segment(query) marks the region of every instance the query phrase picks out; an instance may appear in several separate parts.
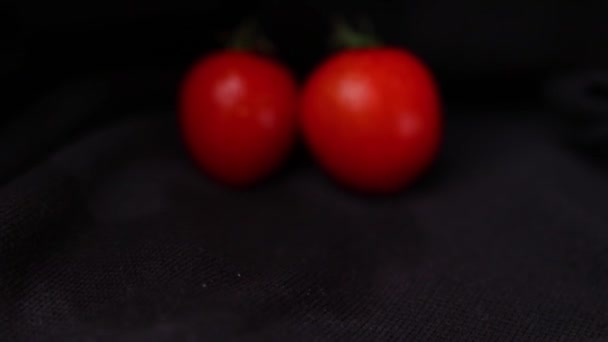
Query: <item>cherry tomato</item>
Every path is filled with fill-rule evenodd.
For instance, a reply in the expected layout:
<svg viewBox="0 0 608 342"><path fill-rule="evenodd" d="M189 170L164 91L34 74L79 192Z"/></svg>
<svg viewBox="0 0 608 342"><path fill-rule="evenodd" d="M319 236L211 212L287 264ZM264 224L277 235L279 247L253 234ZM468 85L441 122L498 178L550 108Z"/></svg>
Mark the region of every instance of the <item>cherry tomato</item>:
<svg viewBox="0 0 608 342"><path fill-rule="evenodd" d="M396 191L414 181L434 160L439 148L442 126L440 102L436 85L430 72L424 64L408 52L397 48L378 47L347 50L332 57L324 63L310 76L303 90L300 106L300 118L305 139L321 165L338 180L348 186L368 192L383 193Z"/></svg>
<svg viewBox="0 0 608 342"><path fill-rule="evenodd" d="M236 186L244 186L249 185L269 175L281 162L289 151L295 136L296 128L297 91L295 82L289 71L274 61L248 52L224 51L202 59L189 71L182 87L180 109L181 126L186 144L196 162L213 177L225 183Z"/></svg>

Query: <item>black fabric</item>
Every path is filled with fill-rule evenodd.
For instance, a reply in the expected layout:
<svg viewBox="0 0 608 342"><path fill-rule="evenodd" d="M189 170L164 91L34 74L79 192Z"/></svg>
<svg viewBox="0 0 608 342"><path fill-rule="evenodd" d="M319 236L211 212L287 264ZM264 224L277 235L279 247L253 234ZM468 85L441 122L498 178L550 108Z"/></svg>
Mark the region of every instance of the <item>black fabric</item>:
<svg viewBox="0 0 608 342"><path fill-rule="evenodd" d="M180 141L170 92L177 78L172 74L138 73L97 76L88 81L73 82L48 94L22 116L1 130L0 245L0 340L103 341L239 341L260 340L297 341L598 341L608 336L608 174L602 158L563 135L572 112L594 113L595 122L606 122L602 92L591 86L591 100L559 81L547 91L548 106L469 108L447 104L446 136L440 158L429 174L408 190L387 198L367 197L342 189L326 178L300 147L286 167L269 181L247 191L234 191L210 181L191 163ZM566 80L588 80L589 75L579 74Z"/></svg>
<svg viewBox="0 0 608 342"><path fill-rule="evenodd" d="M565 139L575 146L580 147L581 152L596 156L602 159L608 158L608 100L608 72L601 70L592 70L583 72L577 72L551 81L546 88L547 99L557 113L562 116L562 133Z"/></svg>
<svg viewBox="0 0 608 342"><path fill-rule="evenodd" d="M608 338L608 76L605 70L608 54L606 17L608 2L559 0L459 1L312 1L297 4L268 1L240 2L152 0L140 3L118 0L7 1L0 4L0 79L5 87L0 118L0 341L602 341ZM329 52L325 46L331 16L345 13L350 20L367 14L385 42L407 47L426 60L438 76L446 103L446 137L439 160L425 177L405 191L392 197L367 197L341 188L328 179L299 145L289 163L273 178L248 191L234 191L210 181L192 164L181 143L175 119L174 97L178 80L191 60L220 45L219 37L251 13L258 16L279 57L302 79ZM543 79L558 75L546 83L543 102L536 101ZM573 66L592 70L572 72Z"/></svg>

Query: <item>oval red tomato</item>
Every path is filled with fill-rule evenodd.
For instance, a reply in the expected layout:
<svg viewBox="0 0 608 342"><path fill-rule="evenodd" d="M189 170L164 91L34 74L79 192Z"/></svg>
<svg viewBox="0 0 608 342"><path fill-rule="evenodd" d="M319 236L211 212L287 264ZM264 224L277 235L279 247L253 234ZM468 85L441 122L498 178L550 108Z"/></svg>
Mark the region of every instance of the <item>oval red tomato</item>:
<svg viewBox="0 0 608 342"><path fill-rule="evenodd" d="M440 143L442 122L439 96L436 85L430 72L418 59L406 51L394 48L363 48L344 51L330 58L313 73L304 87L300 105L302 129L309 146L323 167L338 180L351 187L368 192L390 192L395 191L410 183L430 165L437 154Z"/></svg>
<svg viewBox="0 0 608 342"><path fill-rule="evenodd" d="M272 60L246 52L224 51L205 58L196 64L186 77L181 93L180 114L182 131L187 145L194 159L213 177L229 184L239 186L249 185L265 177L277 167L288 153L296 132L296 121L297 93L295 81L287 69Z"/></svg>

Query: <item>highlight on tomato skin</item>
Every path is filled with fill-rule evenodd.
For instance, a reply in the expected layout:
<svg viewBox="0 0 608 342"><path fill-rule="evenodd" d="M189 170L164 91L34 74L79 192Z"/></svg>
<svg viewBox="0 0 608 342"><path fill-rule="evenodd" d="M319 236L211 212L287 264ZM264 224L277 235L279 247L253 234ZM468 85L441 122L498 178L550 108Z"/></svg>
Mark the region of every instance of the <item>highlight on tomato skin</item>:
<svg viewBox="0 0 608 342"><path fill-rule="evenodd" d="M195 162L211 177L223 183L233 186L241 187L253 185L267 177L279 167L289 152L294 141L296 130L297 89L295 81L289 70L274 60L248 52L227 50L203 58L190 69L185 78L180 91L179 115L182 134L186 145Z"/></svg>
<svg viewBox="0 0 608 342"><path fill-rule="evenodd" d="M389 193L398 191L415 181L431 164L438 153L442 132L442 118L440 100L436 84L430 71L420 60L406 50L387 47L373 47L345 50L330 57L312 73L303 88L300 103L300 122L305 140L321 166L336 180L353 189L371 193Z"/></svg>

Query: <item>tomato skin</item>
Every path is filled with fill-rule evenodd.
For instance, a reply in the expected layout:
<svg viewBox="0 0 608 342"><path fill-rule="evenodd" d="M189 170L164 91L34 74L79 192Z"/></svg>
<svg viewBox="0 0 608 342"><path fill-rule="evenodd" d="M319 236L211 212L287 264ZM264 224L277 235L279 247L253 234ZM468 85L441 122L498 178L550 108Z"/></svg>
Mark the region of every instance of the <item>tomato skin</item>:
<svg viewBox="0 0 608 342"><path fill-rule="evenodd" d="M235 186L248 186L264 178L277 168L287 155L295 137L296 128L297 91L295 82L289 71L274 61L251 53L234 51L223 51L207 57L195 64L186 77L182 86L180 101L180 122L185 141L194 159L208 174L224 183Z"/></svg>
<svg viewBox="0 0 608 342"><path fill-rule="evenodd" d="M346 185L365 192L378 193L394 192L413 182L433 161L438 151L442 132L442 119L438 90L430 72L418 59L406 51L394 48L383 47L347 50L331 57L312 74L304 86L300 103L300 120L304 136L313 154L324 168L336 179Z"/></svg>

